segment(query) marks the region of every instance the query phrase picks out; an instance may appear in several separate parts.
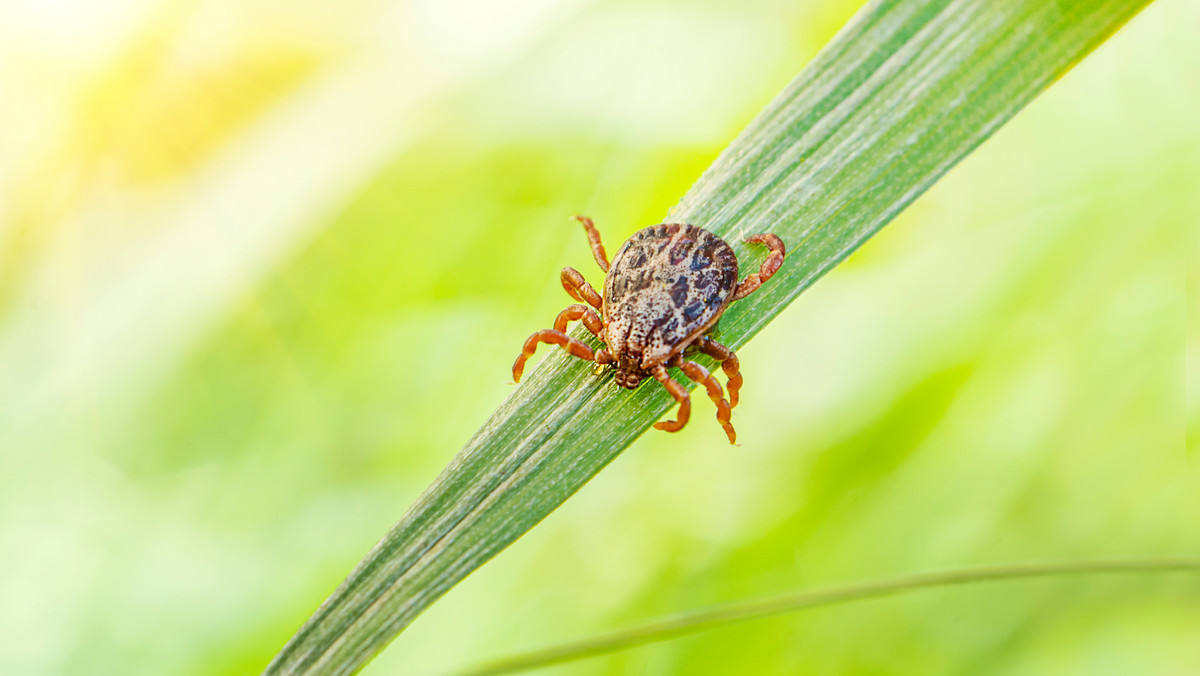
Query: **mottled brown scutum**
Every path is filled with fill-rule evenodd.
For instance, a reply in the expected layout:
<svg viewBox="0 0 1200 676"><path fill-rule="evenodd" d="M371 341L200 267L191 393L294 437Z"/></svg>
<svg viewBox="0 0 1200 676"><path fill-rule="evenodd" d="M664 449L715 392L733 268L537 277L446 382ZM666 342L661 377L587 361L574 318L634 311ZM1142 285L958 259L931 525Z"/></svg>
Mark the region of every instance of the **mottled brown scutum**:
<svg viewBox="0 0 1200 676"><path fill-rule="evenodd" d="M741 383L738 360L732 351L704 334L715 325L728 305L756 290L780 268L786 252L783 242L773 234L750 235L745 241L767 245L771 253L758 271L738 284L738 260L728 243L703 228L685 224L661 224L641 229L625 242L609 264L598 232L590 218L575 217L583 224L598 266L607 273L602 298L574 268L564 268L560 277L568 295L601 311L600 317L584 305L573 305L559 315L552 330L539 331L530 336L513 367L514 380L519 381L526 361L540 343L558 344L572 355L601 364L615 364L617 385L632 389L651 376L660 382L680 404L677 420L655 423L656 430L679 431L689 419L691 404L688 392L668 375L666 367L679 367L688 378L704 386L717 407L717 416L732 444L737 438L729 418ZM722 363L731 399L726 401L718 381L702 366L683 358L687 348L710 355ZM564 333L568 321L580 320L607 346L595 351Z"/></svg>
<svg viewBox="0 0 1200 676"><path fill-rule="evenodd" d="M689 225L654 225L635 233L615 255L605 282L603 298L606 342L617 361L617 368L627 372L628 377L621 379L623 386L632 387L649 375L652 368L688 346L693 338L707 331L719 318L736 288L739 264L731 248L720 238L701 228Z"/></svg>

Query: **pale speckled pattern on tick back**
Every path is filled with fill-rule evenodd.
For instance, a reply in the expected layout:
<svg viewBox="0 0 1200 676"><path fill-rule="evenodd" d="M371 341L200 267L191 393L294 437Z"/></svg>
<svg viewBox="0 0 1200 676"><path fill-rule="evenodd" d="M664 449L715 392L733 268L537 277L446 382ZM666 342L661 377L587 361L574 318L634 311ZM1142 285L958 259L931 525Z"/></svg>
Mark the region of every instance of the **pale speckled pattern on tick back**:
<svg viewBox="0 0 1200 676"><path fill-rule="evenodd" d="M774 234L754 234L744 241L766 245L770 253L757 272L738 282L738 260L728 243L705 229L685 224L662 224L638 230L618 251L610 266L599 233L590 219L580 216L598 266L607 274L602 298L576 269L563 268L560 281L568 294L581 303L569 306L557 316L553 328L535 332L527 340L512 369L514 381L519 382L527 360L541 343L557 344L571 355L602 365L615 365L615 384L632 390L648 377L657 379L679 404L676 420L656 422L654 428L674 433L684 427L690 417L691 403L689 392L668 374L667 367L677 367L691 380L704 386L717 409L717 417L732 444L737 440L730 418L742 381L739 362L733 351L704 334L715 325L729 304L755 291L781 267L785 254L785 244ZM684 358L685 349L705 354L716 360L727 377L728 401L719 382L702 365ZM580 321L605 346L595 351L586 343L565 333L570 321Z"/></svg>
<svg viewBox="0 0 1200 676"><path fill-rule="evenodd" d="M647 372L656 364L663 363L716 323L737 286L738 262L732 249L725 241L704 229L690 225L663 224L642 229L633 235L614 256L604 289L604 313L607 346L617 361L617 369L631 373Z"/></svg>

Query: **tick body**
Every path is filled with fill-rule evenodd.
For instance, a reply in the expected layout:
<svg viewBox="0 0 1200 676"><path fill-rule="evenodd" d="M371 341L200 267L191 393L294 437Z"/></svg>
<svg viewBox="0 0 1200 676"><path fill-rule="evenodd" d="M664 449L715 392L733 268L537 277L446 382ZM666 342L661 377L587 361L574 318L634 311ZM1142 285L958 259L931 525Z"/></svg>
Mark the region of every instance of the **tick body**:
<svg viewBox="0 0 1200 676"><path fill-rule="evenodd" d="M738 402L738 392L742 381L737 358L732 351L707 335L730 304L754 292L780 268L785 255L785 244L774 234L753 234L744 241L766 245L770 253L758 271L738 283L738 262L732 248L718 236L697 226L682 224L660 224L637 231L616 253L610 266L598 231L589 218L576 217L585 227L597 265L607 274L602 298L576 269L563 268L560 279L567 293L582 304L571 305L559 314L552 328L531 334L513 367L514 380L519 381L526 361L541 343L557 344L574 356L614 367L616 384L633 390L646 378L656 378L680 404L676 419L656 423L654 428L670 432L681 430L689 419L691 405L689 391L668 375L667 367L679 367L688 378L704 386L717 408L717 417L732 444L737 435L730 421L730 411ZM719 382L701 365L685 358L685 351L705 353L720 362L727 379L728 400ZM569 321L579 320L606 346L596 350L565 333Z"/></svg>

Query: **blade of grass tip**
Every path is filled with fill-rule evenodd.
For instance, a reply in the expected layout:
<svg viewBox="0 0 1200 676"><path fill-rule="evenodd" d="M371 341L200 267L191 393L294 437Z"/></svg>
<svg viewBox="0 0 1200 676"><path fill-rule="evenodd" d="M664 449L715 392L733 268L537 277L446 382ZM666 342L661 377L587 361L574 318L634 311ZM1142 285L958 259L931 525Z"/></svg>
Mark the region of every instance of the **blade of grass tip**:
<svg viewBox="0 0 1200 676"><path fill-rule="evenodd" d="M783 238L791 253L772 281L746 300L733 305L722 320L722 339L736 350L802 292L879 229L1005 121L1132 17L1149 0L876 0L865 8L720 156L670 214L671 220L698 224L726 238L748 267L763 256L740 241L747 232L773 232ZM557 351L546 356L450 463L443 473L298 631L265 670L267 674L347 674L357 671L433 601L548 515L638 437L673 404L662 388L644 387L632 392L615 387L610 374L596 377L588 366Z"/></svg>
<svg viewBox="0 0 1200 676"><path fill-rule="evenodd" d="M495 676L540 668L615 652L646 644L666 641L732 624L811 608L885 597L909 591L968 584L1044 577L1113 574L1200 572L1200 559L1134 559L1052 563L1028 563L925 573L869 582L830 587L727 605L652 621L622 630L509 656L460 671L449 672L446 676Z"/></svg>

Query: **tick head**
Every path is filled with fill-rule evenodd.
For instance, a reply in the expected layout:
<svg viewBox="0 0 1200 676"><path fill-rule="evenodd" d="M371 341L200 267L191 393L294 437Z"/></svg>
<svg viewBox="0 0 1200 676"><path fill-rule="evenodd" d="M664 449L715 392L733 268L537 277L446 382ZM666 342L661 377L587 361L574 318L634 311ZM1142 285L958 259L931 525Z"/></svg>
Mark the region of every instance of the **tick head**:
<svg viewBox="0 0 1200 676"><path fill-rule="evenodd" d="M615 374L615 381L621 387L634 390L647 375L647 374L639 370L635 370L623 368L618 368Z"/></svg>
<svg viewBox="0 0 1200 676"><path fill-rule="evenodd" d="M641 355L627 350L620 350L615 357L615 379L617 384L623 388L632 389L636 388L640 382L650 375L647 371L641 368Z"/></svg>

